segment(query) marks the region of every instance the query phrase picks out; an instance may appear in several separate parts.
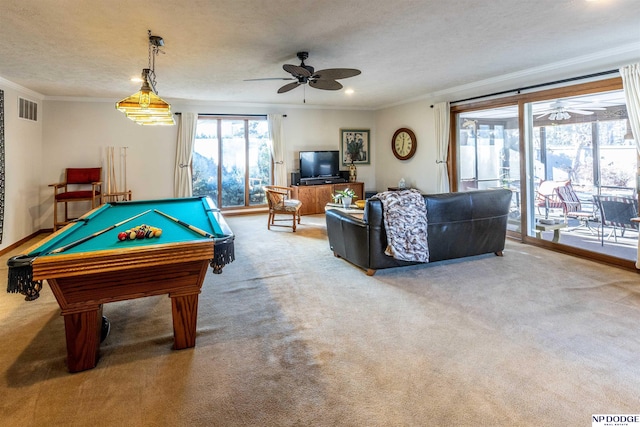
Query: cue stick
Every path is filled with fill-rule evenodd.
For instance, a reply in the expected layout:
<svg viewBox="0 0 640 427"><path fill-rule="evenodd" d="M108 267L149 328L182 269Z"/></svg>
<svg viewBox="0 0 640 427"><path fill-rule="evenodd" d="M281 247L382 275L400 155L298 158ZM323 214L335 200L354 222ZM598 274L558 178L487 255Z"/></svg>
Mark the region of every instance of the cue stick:
<svg viewBox="0 0 640 427"><path fill-rule="evenodd" d="M123 180L124 182L123 191L129 191L128 187L127 186L127 149L128 147L124 146L126 147L122 147L124 151L124 159L123 168L124 172L123 175L124 179ZM127 201L127 196L125 195L124 194L123 199L123 200Z"/></svg>
<svg viewBox="0 0 640 427"><path fill-rule="evenodd" d="M146 211L129 218L119 222L104 229L96 232L90 235L73 242L49 252L49 254L55 254L63 252L76 246L87 241L104 233L122 225L123 224L137 218L150 212L151 210Z"/></svg>
<svg viewBox="0 0 640 427"><path fill-rule="evenodd" d="M177 218L171 216L156 209L154 209L154 211L160 214L189 229L205 237L210 238L215 238L215 236L206 232L206 231L200 229L196 227L186 223L182 221Z"/></svg>
<svg viewBox="0 0 640 427"><path fill-rule="evenodd" d="M107 194L110 193L110 189L111 183L109 171L110 171L110 163L109 159L110 147L107 147L106 150L106 157L107 169L106 178Z"/></svg>

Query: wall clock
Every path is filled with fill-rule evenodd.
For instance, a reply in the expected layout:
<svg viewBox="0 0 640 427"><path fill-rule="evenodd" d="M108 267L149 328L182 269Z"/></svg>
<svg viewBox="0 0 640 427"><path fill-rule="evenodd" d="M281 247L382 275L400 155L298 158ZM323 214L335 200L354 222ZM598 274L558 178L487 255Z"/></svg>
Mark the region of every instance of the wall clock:
<svg viewBox="0 0 640 427"><path fill-rule="evenodd" d="M391 141L391 146L394 156L401 160L408 160L415 154L417 146L417 140L414 132L407 128L399 128L394 134Z"/></svg>

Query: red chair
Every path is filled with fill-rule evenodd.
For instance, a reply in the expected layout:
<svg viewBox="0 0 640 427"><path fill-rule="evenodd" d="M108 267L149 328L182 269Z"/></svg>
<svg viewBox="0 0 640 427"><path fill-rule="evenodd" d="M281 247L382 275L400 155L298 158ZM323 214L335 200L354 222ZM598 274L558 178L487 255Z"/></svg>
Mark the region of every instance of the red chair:
<svg viewBox="0 0 640 427"><path fill-rule="evenodd" d="M48 185L54 188L54 232L61 226L68 224L71 220L68 215L68 203L72 202L91 201L91 210L102 204L102 183L101 179L102 168L67 168L65 172L65 182ZM58 203L64 203L64 221L58 221Z"/></svg>

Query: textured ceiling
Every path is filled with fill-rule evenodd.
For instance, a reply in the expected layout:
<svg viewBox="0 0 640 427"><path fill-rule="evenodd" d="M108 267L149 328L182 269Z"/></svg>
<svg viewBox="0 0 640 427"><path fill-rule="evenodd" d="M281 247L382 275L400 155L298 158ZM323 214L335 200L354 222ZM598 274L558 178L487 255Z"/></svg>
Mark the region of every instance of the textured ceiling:
<svg viewBox="0 0 640 427"><path fill-rule="evenodd" d="M216 102L302 104L360 108L378 108L424 95L538 67L640 44L640 0L488 0L261 0L154 0L107 0L98 2L82 0L0 0L0 77L48 97L86 97L119 100L136 91L140 85L129 81L148 65L147 29L164 38L164 53L157 57L155 69L159 94L165 99ZM298 65L296 51L310 51L307 63L317 69L346 67L362 69L362 75L340 81L355 94L301 87L284 94L275 93L286 81L243 81L250 78L289 77L281 66L286 63Z"/></svg>

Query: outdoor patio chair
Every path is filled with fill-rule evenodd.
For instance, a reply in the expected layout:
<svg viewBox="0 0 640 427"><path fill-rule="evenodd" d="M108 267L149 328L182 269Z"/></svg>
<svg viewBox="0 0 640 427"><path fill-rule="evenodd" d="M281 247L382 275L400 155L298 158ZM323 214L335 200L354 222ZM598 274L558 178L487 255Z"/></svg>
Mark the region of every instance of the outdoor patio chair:
<svg viewBox="0 0 640 427"><path fill-rule="evenodd" d="M562 208L563 206L556 189L568 183L566 181L562 181L542 180L538 186L536 193L535 205L540 213L540 208L544 208L544 212L545 220L549 215L549 210L553 208Z"/></svg>
<svg viewBox="0 0 640 427"><path fill-rule="evenodd" d="M581 226L586 226L592 234L596 234L590 225L589 221L595 221L596 217L593 211L583 210L582 203L572 186L570 181L567 181L564 185L557 188L557 192L562 208L566 224L569 218L577 219Z"/></svg>
<svg viewBox="0 0 640 427"><path fill-rule="evenodd" d="M601 245L604 246L604 226L613 227L607 238L608 240L613 234L615 242L617 242L617 237L616 230L621 228L621 237L623 237L626 229L639 230L638 224L630 220L638 215L638 200L634 197L608 196L594 195L594 199L600 211L601 221Z"/></svg>

